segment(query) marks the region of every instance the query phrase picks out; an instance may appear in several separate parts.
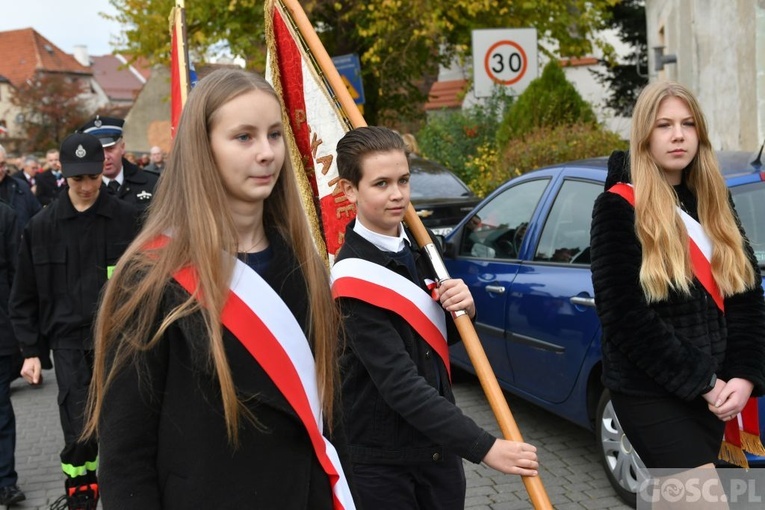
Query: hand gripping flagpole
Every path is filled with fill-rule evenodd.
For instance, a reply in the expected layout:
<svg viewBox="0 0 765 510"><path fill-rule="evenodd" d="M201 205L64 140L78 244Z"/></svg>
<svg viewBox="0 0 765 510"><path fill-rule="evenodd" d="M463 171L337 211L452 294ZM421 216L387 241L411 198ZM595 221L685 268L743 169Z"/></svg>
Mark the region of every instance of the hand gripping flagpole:
<svg viewBox="0 0 765 510"><path fill-rule="evenodd" d="M515 441L523 441L521 433L506 401L471 321L465 312L458 312L455 316L455 323L486 396L498 422L504 438ZM338 101L354 127L367 126L366 122L348 92L340 76L302 8L297 0L280 0L287 9L328 82L332 88ZM419 245L424 249L430 260L439 281L443 281L450 278L447 270L427 231L410 202L404 219ZM522 480L535 509L546 510L553 508L539 476L533 477L523 476Z"/></svg>

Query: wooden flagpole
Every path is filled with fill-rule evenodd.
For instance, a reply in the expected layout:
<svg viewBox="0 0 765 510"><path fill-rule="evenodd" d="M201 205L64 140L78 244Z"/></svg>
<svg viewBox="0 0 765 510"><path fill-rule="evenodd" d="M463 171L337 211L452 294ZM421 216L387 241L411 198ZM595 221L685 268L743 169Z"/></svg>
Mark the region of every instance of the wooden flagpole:
<svg viewBox="0 0 765 510"><path fill-rule="evenodd" d="M522 435L512 414L469 317L463 312L455 315L455 323L486 396L498 422L504 438L516 441L523 441ZM289 11L293 20L333 90L340 104L354 127L363 127L368 125L348 92L342 79L301 6L297 0L280 0ZM419 217L410 203L405 216L405 221L415 237L416 241L427 252L440 282L450 277L438 252ZM552 510L552 506L539 476L531 477L521 477L534 507L540 510Z"/></svg>

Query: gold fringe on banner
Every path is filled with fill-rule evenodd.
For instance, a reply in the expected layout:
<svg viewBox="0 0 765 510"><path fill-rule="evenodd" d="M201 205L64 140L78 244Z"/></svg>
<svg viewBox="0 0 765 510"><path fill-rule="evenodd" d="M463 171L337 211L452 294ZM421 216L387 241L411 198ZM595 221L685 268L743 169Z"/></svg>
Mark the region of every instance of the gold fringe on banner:
<svg viewBox="0 0 765 510"><path fill-rule="evenodd" d="M740 433L741 441L742 445L742 449L753 454L760 456L765 456L765 448L763 445L759 436L742 430Z"/></svg>
<svg viewBox="0 0 765 510"><path fill-rule="evenodd" d="M743 450L739 447L726 441L723 441L720 451L719 456L720 459L730 464L736 465L745 469L749 469L749 465Z"/></svg>
<svg viewBox="0 0 765 510"><path fill-rule="evenodd" d="M291 164L299 189L303 208L308 220L314 242L326 265L329 266L328 250L323 236L320 222L317 211L317 206L311 185L306 174L303 160L295 140L290 121L289 114L282 103L282 121L285 127L285 141ZM270 63L271 81L279 97L283 98L283 92L277 59L276 41L274 31L272 14L277 9L274 0L268 0L266 4L266 12L270 14L265 17L265 34ZM277 11L284 17L288 18L287 14L281 10Z"/></svg>

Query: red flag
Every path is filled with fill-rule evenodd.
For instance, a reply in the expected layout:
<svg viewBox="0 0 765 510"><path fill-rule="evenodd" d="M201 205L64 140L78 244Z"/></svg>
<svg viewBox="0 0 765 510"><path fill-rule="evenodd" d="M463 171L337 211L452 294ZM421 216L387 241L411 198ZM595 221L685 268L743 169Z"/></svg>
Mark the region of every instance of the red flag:
<svg viewBox="0 0 765 510"><path fill-rule="evenodd" d="M338 104L331 89L324 79L324 74L306 48L303 36L294 24L288 11L280 1L271 0L266 3L266 37L268 49L268 60L266 77L284 101L284 123L293 136L287 136L293 167L303 187L303 206L314 227L314 238L320 248L326 250L331 261L342 244L346 225L355 215L355 209L340 188L336 162L336 143L352 126L347 115Z"/></svg>
<svg viewBox="0 0 765 510"><path fill-rule="evenodd" d="M177 0L177 5L172 8L170 15L171 49L171 131L174 136L189 89L188 51L186 41L185 14L184 0Z"/></svg>

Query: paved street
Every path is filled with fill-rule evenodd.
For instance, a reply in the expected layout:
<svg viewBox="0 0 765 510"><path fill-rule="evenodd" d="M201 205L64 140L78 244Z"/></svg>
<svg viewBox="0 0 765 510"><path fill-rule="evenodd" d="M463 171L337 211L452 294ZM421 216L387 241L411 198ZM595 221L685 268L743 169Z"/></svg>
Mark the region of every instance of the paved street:
<svg viewBox="0 0 765 510"><path fill-rule="evenodd" d="M559 510L629 509L614 494L596 458L593 434L509 395L510 406L524 438L539 448L542 481L555 508ZM45 385L37 390L19 379L12 384L12 398L17 418L18 438L16 457L20 485L28 500L12 508L45 510L63 491L63 483L58 461L58 453L63 442L58 420L55 377L52 371L45 371ZM468 490L466 510L507 510L532 508L524 486L519 478L502 475L484 466L466 463ZM461 373L454 379L458 404L481 425L498 435L498 426L475 377Z"/></svg>
<svg viewBox="0 0 765 510"><path fill-rule="evenodd" d="M537 445L540 462L540 476L553 506L558 510L631 509L615 495L597 458L593 434L571 423L527 403L519 398L506 394L508 403L525 441ZM475 510L512 510L533 508L520 478L501 474L483 465L476 465L465 462L468 483L466 509ZM499 436L499 428L476 377L459 372L455 380L455 392L458 405L479 424Z"/></svg>

